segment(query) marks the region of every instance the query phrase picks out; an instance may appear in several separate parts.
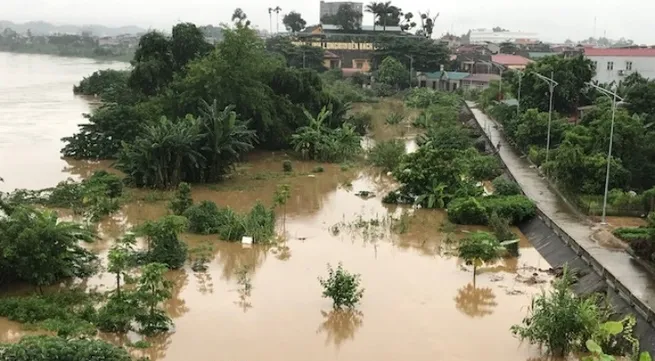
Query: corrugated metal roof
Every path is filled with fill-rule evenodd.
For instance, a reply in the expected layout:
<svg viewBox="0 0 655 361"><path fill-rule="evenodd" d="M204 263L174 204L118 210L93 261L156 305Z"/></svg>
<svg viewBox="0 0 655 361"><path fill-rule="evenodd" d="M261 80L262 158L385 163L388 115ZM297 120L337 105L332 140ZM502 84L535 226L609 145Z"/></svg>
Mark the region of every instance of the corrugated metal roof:
<svg viewBox="0 0 655 361"><path fill-rule="evenodd" d="M465 78L469 76L470 74L466 72L445 72L445 77L451 80L460 80Z"/></svg>
<svg viewBox="0 0 655 361"><path fill-rule="evenodd" d="M361 31L392 32L402 32L401 26L386 26L386 30L384 30L384 26L379 26L365 25L361 25ZM342 26L331 24L321 24L323 30L327 30L332 31L342 30Z"/></svg>
<svg viewBox="0 0 655 361"><path fill-rule="evenodd" d="M518 55L500 54L492 55L492 61L499 64L506 65L526 65L532 62L530 59Z"/></svg>
<svg viewBox="0 0 655 361"><path fill-rule="evenodd" d="M612 56L635 57L655 57L655 48L585 48L584 51L585 56Z"/></svg>
<svg viewBox="0 0 655 361"><path fill-rule="evenodd" d="M557 55L557 53L551 52L528 52L529 59L530 58L535 59L542 58L548 56Z"/></svg>

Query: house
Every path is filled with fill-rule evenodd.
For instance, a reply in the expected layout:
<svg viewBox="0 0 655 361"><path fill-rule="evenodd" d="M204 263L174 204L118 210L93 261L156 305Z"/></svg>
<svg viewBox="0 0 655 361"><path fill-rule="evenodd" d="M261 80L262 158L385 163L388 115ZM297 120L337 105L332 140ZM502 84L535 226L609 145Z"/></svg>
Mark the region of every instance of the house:
<svg viewBox="0 0 655 361"><path fill-rule="evenodd" d="M462 87L462 80L469 76L469 73L461 72L456 72L440 71L438 72L425 72L417 73L417 76L419 87L427 87L435 90L450 91L454 91Z"/></svg>
<svg viewBox="0 0 655 361"><path fill-rule="evenodd" d="M655 79L655 48L584 48L583 52L585 57L593 62L596 71L593 80L603 83L619 82L632 73L637 72L646 78Z"/></svg>
<svg viewBox="0 0 655 361"><path fill-rule="evenodd" d="M529 59L519 55L499 54L495 55L492 55L491 60L494 64L500 65L506 69L521 70L525 69L527 65L533 61Z"/></svg>
<svg viewBox="0 0 655 361"><path fill-rule="evenodd" d="M479 73L477 74L471 74L465 78L461 82L461 87L466 88L483 88L481 89L487 88L492 81L500 81L501 78L500 75L494 74L483 74Z"/></svg>
<svg viewBox="0 0 655 361"><path fill-rule="evenodd" d="M470 31L469 40L471 44L476 44L495 43L497 44L505 42L510 42L520 44L527 44L539 42L538 34L534 33L504 31L496 31L485 29L475 29Z"/></svg>

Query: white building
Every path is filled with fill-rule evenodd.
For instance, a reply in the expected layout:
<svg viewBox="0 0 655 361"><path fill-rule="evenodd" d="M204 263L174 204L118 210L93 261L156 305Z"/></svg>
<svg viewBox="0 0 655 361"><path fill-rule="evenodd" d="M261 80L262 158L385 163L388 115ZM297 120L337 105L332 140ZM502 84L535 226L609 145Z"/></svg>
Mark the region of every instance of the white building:
<svg viewBox="0 0 655 361"><path fill-rule="evenodd" d="M506 42L519 43L534 43L539 41L538 34L534 33L516 32L509 31L495 32L491 30L483 29L471 30L469 40L471 44L500 43Z"/></svg>
<svg viewBox="0 0 655 361"><path fill-rule="evenodd" d="M596 73L593 79L601 83L609 83L613 82L618 83L631 73L637 72L645 78L655 79L655 49L651 48L584 48L585 57L593 62L596 70Z"/></svg>
<svg viewBox="0 0 655 361"><path fill-rule="evenodd" d="M342 1L338 2L330 2L320 1L320 18L327 16L336 15L340 6L347 4L351 6L354 10L363 15L363 3L361 2Z"/></svg>

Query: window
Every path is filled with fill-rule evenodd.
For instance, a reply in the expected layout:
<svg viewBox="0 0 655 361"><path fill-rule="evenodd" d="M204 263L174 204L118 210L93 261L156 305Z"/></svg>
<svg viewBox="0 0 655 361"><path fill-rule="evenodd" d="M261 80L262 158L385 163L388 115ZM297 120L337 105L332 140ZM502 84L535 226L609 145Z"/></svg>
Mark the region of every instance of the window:
<svg viewBox="0 0 655 361"><path fill-rule="evenodd" d="M630 61L626 61L626 70L632 70L632 66L634 64Z"/></svg>
<svg viewBox="0 0 655 361"><path fill-rule="evenodd" d="M613 70L613 65L614 65L612 61L608 61L607 66L607 70Z"/></svg>
<svg viewBox="0 0 655 361"><path fill-rule="evenodd" d="M364 64L362 61L356 61L356 68L358 69L362 69Z"/></svg>

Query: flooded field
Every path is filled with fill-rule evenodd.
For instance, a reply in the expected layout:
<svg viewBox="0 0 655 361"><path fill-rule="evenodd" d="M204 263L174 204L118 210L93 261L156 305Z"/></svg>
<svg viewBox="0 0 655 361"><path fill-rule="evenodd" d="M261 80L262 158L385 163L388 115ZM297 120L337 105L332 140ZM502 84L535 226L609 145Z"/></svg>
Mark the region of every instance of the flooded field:
<svg viewBox="0 0 655 361"><path fill-rule="evenodd" d="M194 272L188 267L168 274L175 285L174 297L165 305L175 324L174 332L151 340L152 347L143 353L153 360L336 360L477 360L520 361L539 359L539 349L520 344L508 330L525 316L532 295L547 287L548 275L538 270L550 267L522 236L519 258L510 258L480 269L474 286L472 269L452 255L450 241L480 227L443 227L446 213L433 210L407 210L408 217L402 217L403 208L383 206L380 198L394 186L393 180L373 169L323 164L324 172L310 173L317 163L294 161L291 175L281 171L285 153L254 153L239 167L232 178L220 184L193 187L193 200L208 200L243 211L259 200L270 206L276 185L288 182L292 196L287 204L285 225L278 211L278 231L283 240L274 246L247 246L219 241L216 236L182 235L191 247L207 242L213 245L213 257L207 272ZM5 180L0 190L49 187L68 177L87 177L94 169L107 169L111 162L88 163L59 159L60 137L72 134L90 104L72 95L72 84L98 68L107 67L90 61L28 56L21 62L0 52L0 76L14 76L11 86L26 89L24 93L0 83L0 174ZM134 225L166 214L169 193L131 190L131 202L97 226L101 239L91 247L103 255L115 239ZM333 311L331 301L323 298L317 278L326 274L326 265L342 262L347 270L361 274L364 297L356 311ZM13 342L26 332L17 324L0 318L0 341ZM243 293L237 279L246 269L253 290ZM110 276L88 279L88 286L113 285ZM356 193L370 190L376 197L362 198ZM30 69L50 66L49 71L39 70L34 77ZM124 339L102 336L116 343L125 342L131 335Z"/></svg>

